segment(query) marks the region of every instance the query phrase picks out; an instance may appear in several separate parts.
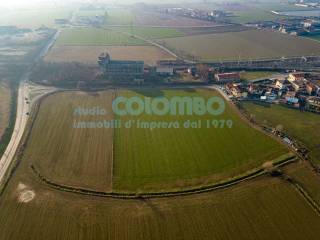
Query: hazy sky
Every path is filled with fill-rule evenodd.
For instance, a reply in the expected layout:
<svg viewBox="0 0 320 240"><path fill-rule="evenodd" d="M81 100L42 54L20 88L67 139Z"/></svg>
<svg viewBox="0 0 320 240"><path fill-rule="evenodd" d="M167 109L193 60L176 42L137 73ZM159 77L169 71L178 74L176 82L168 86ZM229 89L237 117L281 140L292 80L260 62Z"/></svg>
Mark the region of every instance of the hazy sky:
<svg viewBox="0 0 320 240"><path fill-rule="evenodd" d="M7 7L15 6L13 7L19 6L24 7L30 5L36 5L44 3L53 2L54 2L53 0L49 1L51 0L7 0L9 1L4 0L0 0L0 6L9 6Z"/></svg>
<svg viewBox="0 0 320 240"><path fill-rule="evenodd" d="M0 6L15 7L25 7L39 5L60 5L67 2L76 2L74 1L81 2L99 2L99 0L0 0ZM105 0L107 1L109 0Z"/></svg>

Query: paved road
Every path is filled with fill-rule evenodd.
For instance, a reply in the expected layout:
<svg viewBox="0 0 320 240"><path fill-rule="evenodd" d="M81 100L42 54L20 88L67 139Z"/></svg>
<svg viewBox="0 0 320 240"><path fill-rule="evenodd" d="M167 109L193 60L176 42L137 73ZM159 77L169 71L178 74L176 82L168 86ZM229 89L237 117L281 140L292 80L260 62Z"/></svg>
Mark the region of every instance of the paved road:
<svg viewBox="0 0 320 240"><path fill-rule="evenodd" d="M0 160L0 184L2 183L14 157L19 145L23 135L29 116L30 107L27 102L27 98L29 101L30 91L31 91L28 82L29 77L33 66L31 66L23 75L21 79L18 91L17 108L16 119L13 134L4 154L3 155ZM45 56L53 45L60 33L60 31L58 31L46 45L34 60L34 64Z"/></svg>
<svg viewBox="0 0 320 240"><path fill-rule="evenodd" d="M13 133L11 139L11 140L8 145L5 152L0 161L0 183L2 182L9 167L13 159L21 139L23 135L24 131L28 118L29 107L25 99L26 98L28 98L29 93L26 81L28 78L28 74L25 74L19 87L18 94L17 108L16 121Z"/></svg>
<svg viewBox="0 0 320 240"><path fill-rule="evenodd" d="M221 86L215 85L212 85L204 87L208 89L213 89L217 91L223 96L226 101L230 102L231 100L227 94L219 87Z"/></svg>

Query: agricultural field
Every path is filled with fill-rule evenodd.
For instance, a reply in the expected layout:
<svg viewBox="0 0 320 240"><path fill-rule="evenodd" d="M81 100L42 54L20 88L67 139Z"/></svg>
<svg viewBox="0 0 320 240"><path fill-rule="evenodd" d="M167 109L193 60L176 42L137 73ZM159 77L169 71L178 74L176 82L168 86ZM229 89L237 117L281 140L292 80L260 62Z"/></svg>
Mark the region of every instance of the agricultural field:
<svg viewBox="0 0 320 240"><path fill-rule="evenodd" d="M286 156L289 150L273 139L254 129L244 122L232 108L227 107L225 113L215 118L232 122L232 126L223 128L205 127L205 120L212 119L212 115L196 116L157 116L145 114L141 116L119 116L115 118L123 123L128 121L167 122L173 122L178 121L181 126L177 129L169 128L160 128L152 129L135 126L131 128L121 127L114 130L110 129L74 128L74 122L109 120L113 119L110 107L114 96L164 97L171 98L177 96L206 97L219 96L216 92L205 90L173 90L117 91L110 91L91 94L73 92L69 93L59 93L48 97L42 104L28 143L27 149L24 153L24 158L29 159L38 171L51 181L65 185L93 189L99 191L111 190L111 184L115 192L130 192L140 191L144 192L180 189L213 183L235 177L260 166L264 163ZM86 109L96 107L105 108L109 114L100 116L82 116L74 115L74 110L79 107ZM183 123L188 120L193 121L202 120L203 126L196 129L184 128Z"/></svg>
<svg viewBox="0 0 320 240"><path fill-rule="evenodd" d="M276 74L276 72L266 71L245 71L240 73L241 80L251 81L257 79L266 78L271 77L271 76Z"/></svg>
<svg viewBox="0 0 320 240"><path fill-rule="evenodd" d="M154 12L136 11L138 12L134 12L134 13L136 17L136 25L145 26L151 26L172 27L200 27L215 26L222 25L212 22L204 21L196 19L193 19L185 17L175 16L167 14L157 13L159 12Z"/></svg>
<svg viewBox="0 0 320 240"><path fill-rule="evenodd" d="M17 239L21 240L30 239L67 239L71 240L86 239L139 239L143 240L156 239L206 239L210 240L221 239L231 240L235 239L244 240L269 239L304 239L317 240L320 233L320 218L293 187L280 180L265 177L223 190L181 197L151 199L145 200L126 200L84 196L52 189L38 181L29 169L30 159L24 158L4 193L0 198L0 213L1 239L6 240Z"/></svg>
<svg viewBox="0 0 320 240"><path fill-rule="evenodd" d="M49 54L45 57L45 61L52 62L79 62L89 64L97 64L97 60L99 55L104 52L108 52L113 60L139 60L143 61L149 65L156 65L156 62L160 60L175 60L175 58L163 50L159 48L152 46L55 46L50 50Z"/></svg>
<svg viewBox="0 0 320 240"><path fill-rule="evenodd" d="M129 129L121 128L115 130L114 175L113 185L115 191L160 191L169 187L178 189L207 183L220 181L224 179L233 177L256 167L261 166L264 162L271 161L287 153L288 150L273 139L252 128L240 118L233 108L227 106L226 112L214 118L218 120L232 120L234 124L231 128L208 128L204 125L206 120L212 119L212 115L198 116L157 116L145 114L137 117L120 117L122 123L130 120L152 122L172 122L177 121L181 124L179 129L153 129L134 127ZM160 90L158 91L121 91L116 95L127 97L137 96L166 97L170 99L176 96L202 96L206 98L219 95L215 92L207 90ZM183 123L188 120L193 121L201 120L203 125L196 129L183 128Z"/></svg>
<svg viewBox="0 0 320 240"><path fill-rule="evenodd" d="M289 165L284 168L284 172L298 182L318 204L320 204L320 177L319 173L316 173L308 162L302 161L300 163L294 164Z"/></svg>
<svg viewBox="0 0 320 240"><path fill-rule="evenodd" d="M107 10L106 18L105 23L106 21L106 25L132 25L136 22L136 18L134 14L128 9L109 9L111 10Z"/></svg>
<svg viewBox="0 0 320 240"><path fill-rule="evenodd" d="M278 32L274 32L265 30L252 30L248 31L245 31L233 33L224 33L204 35L173 38L163 39L158 41L175 50L178 54L187 56L206 61L229 60L234 60L243 59L241 60L268 58L280 58L284 56L290 57L290 56L313 55L320 51L320 43L303 38L282 34Z"/></svg>
<svg viewBox="0 0 320 240"><path fill-rule="evenodd" d="M79 10L76 12L76 16L83 17L99 16L102 16L106 14L106 10Z"/></svg>
<svg viewBox="0 0 320 240"><path fill-rule="evenodd" d="M306 37L313 40L320 41L320 35L316 35L312 36Z"/></svg>
<svg viewBox="0 0 320 240"><path fill-rule="evenodd" d="M205 27L189 27L175 28L179 31L188 36L196 35L211 34L218 33L235 32L239 32L252 29L249 27L248 27L241 25L222 25L224 26Z"/></svg>
<svg viewBox="0 0 320 240"><path fill-rule="evenodd" d="M283 16L277 15L269 11L267 11L263 9L253 9L255 10L249 9L251 10L239 11L233 11L233 16L229 18L233 23L235 23L242 24L255 22L260 21L273 21L279 19L283 19L287 17Z"/></svg>
<svg viewBox="0 0 320 240"><path fill-rule="evenodd" d="M13 25L24 28L30 28L35 29L40 27L44 25L48 27L54 27L55 25L54 19L59 18L67 18L67 19L71 17L71 9L59 8L38 8L40 9L35 9L15 10L7 11L0 16L0 25Z"/></svg>
<svg viewBox="0 0 320 240"><path fill-rule="evenodd" d="M108 91L104 93L61 93L57 95L49 96L42 104L28 143L28 148L23 155L27 159L32 159L32 164L40 170L48 179L71 186L78 186L99 191L111 191L112 183L112 159L113 131L109 129L81 129L73 126L73 121L97 121L103 119L107 121L113 119L113 115L101 116L82 115L77 112L77 108L88 109L98 106L103 106L110 111L113 97L113 91Z"/></svg>
<svg viewBox="0 0 320 240"><path fill-rule="evenodd" d="M144 41L137 39L126 34L119 33L114 31L94 28L74 28L68 29L63 30L57 41L56 45L61 46L66 46L70 45L79 46L89 46L118 45L116 46L123 45L125 46L130 45L145 45Z"/></svg>
<svg viewBox="0 0 320 240"><path fill-rule="evenodd" d="M305 144L310 151L310 156L312 160L318 164L320 163L320 121L320 116L316 114L307 112L302 112L292 109L281 106L276 105L266 106L259 105L254 103L247 102L242 104L245 109L248 113L253 114L255 120L260 123L265 123L268 125L275 127L279 125L283 126L284 131L304 144Z"/></svg>
<svg viewBox="0 0 320 240"><path fill-rule="evenodd" d="M206 168L217 169L222 173L232 165L239 170L244 162L251 165L250 161L259 164L286 152L286 149L270 138L251 128L243 122L229 106L223 116L235 120L234 131L223 129L212 131L195 129L174 131L170 135L169 130L122 130L111 133L110 129L74 129L74 120L93 121L113 118L112 114L91 116L75 116L74 109L78 107L88 108L99 107L110 111L111 100L116 96L127 96L138 95L151 97L181 95L209 97L218 93L204 90L185 90L119 91L109 90L102 92L91 93L77 92L62 92L47 97L41 104L25 149L22 155L18 156L20 163L4 191L0 196L0 213L1 239L71 239L179 239L238 239L242 240L269 239L318 239L320 219L318 215L300 194L289 184L281 179L264 176L227 188L205 193L165 198L137 199L128 200L105 197L87 196L55 189L41 181L30 168L32 164L48 178L62 184L71 185L104 191L111 191L110 181L119 181L122 177L139 177L141 182L150 177L144 174L147 169L164 182L168 179L172 181L176 176L190 177L196 173L205 174ZM163 161L158 149L168 147L167 153L174 153L174 157L166 156L167 161ZM113 161L113 172L110 168L112 145L121 143L120 147L115 146L115 154ZM134 158L119 158L119 151L129 152ZM203 150L208 154L214 150L216 156L202 160ZM119 175L119 167L130 172L110 179L111 174ZM126 180L121 180L132 187L138 182L132 178L133 184ZM230 156L222 163L221 155ZM138 158L132 151L137 147ZM191 141L198 141L196 145L190 145ZM237 145L235 149L225 146ZM152 119L144 115L141 119ZM221 138L222 131L224 136L227 141ZM126 141L131 141L129 145L125 145ZM178 121L185 120L181 116ZM257 151L252 149L253 144ZM236 150L241 148L242 153Z"/></svg>
<svg viewBox="0 0 320 240"><path fill-rule="evenodd" d="M133 35L137 35L147 39L159 39L166 38L181 37L185 35L183 32L173 28L152 27L151 27L134 26L130 27L116 27L110 28L115 31L120 32L125 32Z"/></svg>
<svg viewBox="0 0 320 240"><path fill-rule="evenodd" d="M10 106L11 96L9 88L3 83L0 82L0 140L5 130L8 126L10 111Z"/></svg>

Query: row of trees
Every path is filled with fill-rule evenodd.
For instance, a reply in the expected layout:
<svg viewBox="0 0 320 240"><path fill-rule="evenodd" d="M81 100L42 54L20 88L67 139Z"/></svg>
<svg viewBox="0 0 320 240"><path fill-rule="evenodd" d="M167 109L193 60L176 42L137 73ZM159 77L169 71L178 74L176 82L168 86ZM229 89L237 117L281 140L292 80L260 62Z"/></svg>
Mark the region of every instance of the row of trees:
<svg viewBox="0 0 320 240"><path fill-rule="evenodd" d="M94 67L83 64L77 63L50 63L42 62L37 64L33 70L31 74L31 80L42 84L59 85L68 85L72 83L83 82L88 82L92 81L96 79L98 75L98 68Z"/></svg>

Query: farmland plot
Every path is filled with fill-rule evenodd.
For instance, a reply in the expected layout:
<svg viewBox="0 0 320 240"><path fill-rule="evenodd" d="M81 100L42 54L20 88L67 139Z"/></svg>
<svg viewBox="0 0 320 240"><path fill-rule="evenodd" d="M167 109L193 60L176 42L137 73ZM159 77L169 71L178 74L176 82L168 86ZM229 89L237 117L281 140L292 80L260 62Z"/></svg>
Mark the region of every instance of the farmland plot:
<svg viewBox="0 0 320 240"><path fill-rule="evenodd" d="M111 191L112 183L113 131L114 130L105 128L101 129L93 129L79 128L74 126L74 122L89 122L93 119L97 119L112 120L113 116L109 114L105 116L87 115L77 114L79 109L89 110L98 106L110 112L113 96L113 92L109 91L104 93L89 94L83 93L63 93L56 95L49 96L42 104L28 143L28 148L24 154L24 158L32 160L32 164L45 176L50 180L67 185L103 191Z"/></svg>
<svg viewBox="0 0 320 240"><path fill-rule="evenodd" d="M279 58L284 57L316 55L320 50L320 43L308 39L282 34L277 32L254 30L246 31L234 32L192 36L175 38L162 39L158 40L181 55L192 56L198 59L206 61L233 60L245 60L267 58Z"/></svg>
<svg viewBox="0 0 320 240"><path fill-rule="evenodd" d="M165 51L153 46L54 46L50 51L45 60L49 62L78 62L90 64L97 64L98 57L101 53L108 52L113 60L126 60L143 61L147 64L152 65L156 65L156 62L160 60L174 60L175 58L170 55Z"/></svg>
<svg viewBox="0 0 320 240"><path fill-rule="evenodd" d="M0 140L5 130L8 125L10 110L10 91L8 87L7 87L2 83L0 83Z"/></svg>
<svg viewBox="0 0 320 240"><path fill-rule="evenodd" d="M252 114L257 122L261 123L265 122L268 126L269 125L273 127L282 126L284 131L304 144L305 144L310 151L310 156L312 160L316 163L320 163L320 150L319 146L320 142L320 116L317 114L305 112L302 112L284 107L275 105L267 106L263 106L248 102L243 104L244 108L251 114Z"/></svg>
<svg viewBox="0 0 320 240"><path fill-rule="evenodd" d="M114 189L118 191L159 191L172 188L176 189L215 182L238 175L261 165L267 161L271 161L289 151L273 139L254 129L241 120L235 111L227 105L225 112L218 116L207 115L201 116L173 116L169 115L157 116L145 114L137 117L121 117L122 122L130 121L151 122L173 122L177 121L181 123L180 128L158 128L154 129L138 127L116 129L115 134ZM171 98L177 96L205 97L207 99L212 96L219 96L216 92L201 90L165 90L157 91L147 90L145 91L119 91L118 96L129 97L137 96L142 98L147 96ZM206 128L205 121L210 119L232 121L234 125L230 128L226 126L222 128ZM199 121L203 121L203 125L194 129L182 127L185 121Z"/></svg>

